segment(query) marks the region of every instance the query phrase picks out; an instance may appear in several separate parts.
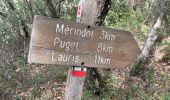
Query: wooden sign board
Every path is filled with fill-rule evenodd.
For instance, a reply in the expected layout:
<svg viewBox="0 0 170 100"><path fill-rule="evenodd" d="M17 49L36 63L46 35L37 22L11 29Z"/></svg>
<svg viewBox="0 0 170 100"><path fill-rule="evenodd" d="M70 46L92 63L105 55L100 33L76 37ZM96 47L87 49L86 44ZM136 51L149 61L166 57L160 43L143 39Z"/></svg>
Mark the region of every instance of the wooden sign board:
<svg viewBox="0 0 170 100"><path fill-rule="evenodd" d="M120 68L124 68L128 66L139 54L140 50L134 38L130 32L118 30L102 27L94 26L90 26L75 22L66 21L59 19L54 19L46 17L36 15L34 18L33 27L31 37L31 38L28 61L30 63L52 64L67 65L77 66L92 67L103 67Z"/></svg>

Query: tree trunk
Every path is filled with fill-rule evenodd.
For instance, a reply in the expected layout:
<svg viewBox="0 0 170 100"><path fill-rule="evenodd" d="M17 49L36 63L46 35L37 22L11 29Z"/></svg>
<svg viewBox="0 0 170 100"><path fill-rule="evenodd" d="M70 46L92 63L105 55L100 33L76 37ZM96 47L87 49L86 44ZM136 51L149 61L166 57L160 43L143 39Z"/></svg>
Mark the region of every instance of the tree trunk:
<svg viewBox="0 0 170 100"><path fill-rule="evenodd" d="M144 67L146 63L147 63L150 56L150 54L152 50L152 48L155 43L158 36L158 33L157 35L156 30L160 27L162 22L163 16L164 5L166 0L158 0L157 2L156 11L155 15L156 21L151 30L150 33L149 33L144 46L141 53L138 58L133 67L131 70L131 75L133 76L137 76L143 73Z"/></svg>
<svg viewBox="0 0 170 100"><path fill-rule="evenodd" d="M25 35L25 36L27 40L30 36L29 37L28 26L25 24L25 22L21 16L18 11L16 11L19 17L19 19L17 19L21 21L22 28ZM12 2L11 2L11 0L6 0L6 2L9 5L9 7L13 11L16 10ZM20 32L18 32L18 35L21 37L22 37L22 36ZM19 30L19 29L16 29ZM18 27L19 28L19 27Z"/></svg>
<svg viewBox="0 0 170 100"><path fill-rule="evenodd" d="M51 13L53 18L59 18L59 16L57 16L57 12L56 12L55 8L52 3L51 0L45 0L46 5Z"/></svg>
<svg viewBox="0 0 170 100"><path fill-rule="evenodd" d="M111 0L97 0L97 7L96 18L95 25L100 26L101 26L104 21L107 14L111 6Z"/></svg>
<svg viewBox="0 0 170 100"><path fill-rule="evenodd" d="M111 6L111 0L97 0L97 10L96 14L95 23L96 26L100 26L102 25L109 10ZM104 83L105 85L105 80L103 80L101 74L100 76L100 72L99 69L95 68L90 68L88 69L90 73L88 74L92 76L92 78L98 79L97 80L99 84L97 85L99 86L95 86L99 88L96 88L94 92L95 92L95 95L100 96L101 93L103 88L105 88L105 87Z"/></svg>

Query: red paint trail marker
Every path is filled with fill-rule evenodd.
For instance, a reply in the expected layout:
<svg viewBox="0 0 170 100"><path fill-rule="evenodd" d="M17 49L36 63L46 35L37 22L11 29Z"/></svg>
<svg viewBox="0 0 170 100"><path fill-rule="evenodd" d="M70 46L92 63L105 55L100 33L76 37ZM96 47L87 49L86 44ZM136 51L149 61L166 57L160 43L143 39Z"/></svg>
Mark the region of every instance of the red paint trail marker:
<svg viewBox="0 0 170 100"><path fill-rule="evenodd" d="M79 17L80 19L82 12L82 1L80 0L78 6L77 13L77 17Z"/></svg>
<svg viewBox="0 0 170 100"><path fill-rule="evenodd" d="M81 77L85 77L87 75L86 70L87 72L87 68L82 67L74 66L71 73L73 76Z"/></svg>

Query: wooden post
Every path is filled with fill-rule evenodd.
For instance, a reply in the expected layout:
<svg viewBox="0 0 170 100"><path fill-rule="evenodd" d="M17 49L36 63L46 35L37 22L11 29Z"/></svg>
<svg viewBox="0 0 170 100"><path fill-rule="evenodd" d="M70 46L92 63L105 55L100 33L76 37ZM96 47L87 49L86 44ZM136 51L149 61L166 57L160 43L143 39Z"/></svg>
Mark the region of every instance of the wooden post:
<svg viewBox="0 0 170 100"><path fill-rule="evenodd" d="M73 68L70 68L68 74L67 84L66 85L65 100L81 100L82 94L83 94L83 90L84 82L86 77L85 76L83 77L73 76L71 72L72 72ZM80 0L79 3L81 6L80 5L81 14L77 16L77 22L78 22L88 25L94 25L96 12L97 7L97 3L96 0Z"/></svg>
<svg viewBox="0 0 170 100"><path fill-rule="evenodd" d="M66 90L65 96L65 100L81 100L81 99L86 72L84 71L87 69L82 67L100 67L107 68L105 67L118 68L124 68L128 66L136 57L140 52L140 50L131 33L124 31L101 27L94 26L94 22L96 21L97 1L95 0L81 0L79 4L77 16L77 22L65 21L66 20L57 19L36 15L35 14L31 37L28 61L30 63L51 64L66 65L75 66L72 68L70 68L68 75Z"/></svg>

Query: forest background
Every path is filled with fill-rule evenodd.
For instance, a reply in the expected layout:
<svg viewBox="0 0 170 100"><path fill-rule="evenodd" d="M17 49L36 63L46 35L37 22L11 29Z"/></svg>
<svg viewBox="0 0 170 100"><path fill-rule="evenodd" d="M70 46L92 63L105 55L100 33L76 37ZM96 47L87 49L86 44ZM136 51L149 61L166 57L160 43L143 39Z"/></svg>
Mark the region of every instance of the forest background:
<svg viewBox="0 0 170 100"><path fill-rule="evenodd" d="M106 16L102 25L115 29L119 29L132 32L141 49L147 46L147 41L158 19L160 12L163 13L161 20L161 24L154 31L155 40L149 49L149 53L146 61L142 62L142 64L136 64L125 69L97 69L98 72L101 78L97 79L91 70L88 71L89 73L85 82L83 100L96 100L96 98L101 98L101 100L123 100L127 99L134 100L151 100L155 99L162 100L170 100L170 0L111 0L111 6ZM30 37L34 15L40 15L67 20L74 21L76 20L77 7L79 0L0 0L0 100L12 100L10 99L18 100L52 100L50 99L61 100L64 96L67 74L69 66L48 65L32 64L28 64L27 60L28 54ZM106 2L110 0L102 0Z"/></svg>

